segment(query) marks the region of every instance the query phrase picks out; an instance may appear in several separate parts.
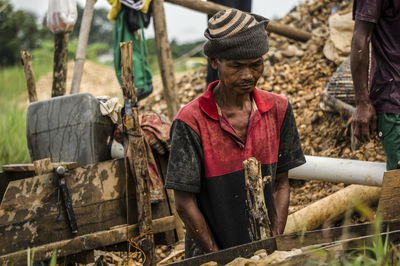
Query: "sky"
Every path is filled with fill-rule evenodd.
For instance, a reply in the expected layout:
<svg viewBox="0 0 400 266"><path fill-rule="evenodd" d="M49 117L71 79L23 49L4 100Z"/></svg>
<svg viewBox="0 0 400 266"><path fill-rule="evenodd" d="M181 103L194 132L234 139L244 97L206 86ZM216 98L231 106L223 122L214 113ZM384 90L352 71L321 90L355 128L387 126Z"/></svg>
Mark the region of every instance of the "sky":
<svg viewBox="0 0 400 266"><path fill-rule="evenodd" d="M205 40L203 34L207 21L207 17L205 14L172 4L165 2L165 11L168 36L169 40L175 40L179 43L192 42L190 41ZM281 17L291 10L295 5L299 4L302 0L253 0L252 12L271 19ZM48 7L48 0L11 0L12 5L17 9L22 9L31 11L35 13L40 17L44 15ZM110 6L106 0L97 0L95 7L100 7L110 9ZM151 23L145 33L147 38L153 37L154 35L153 25ZM77 2L84 6L85 2L84 0L77 0Z"/></svg>

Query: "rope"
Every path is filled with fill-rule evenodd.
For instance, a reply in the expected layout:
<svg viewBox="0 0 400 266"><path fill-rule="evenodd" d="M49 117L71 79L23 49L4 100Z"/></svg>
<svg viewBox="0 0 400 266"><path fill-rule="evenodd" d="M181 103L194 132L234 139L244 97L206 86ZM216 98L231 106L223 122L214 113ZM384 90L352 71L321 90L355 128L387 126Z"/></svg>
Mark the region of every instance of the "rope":
<svg viewBox="0 0 400 266"><path fill-rule="evenodd" d="M147 258L145 253L139 246L136 242L137 241L145 237L150 234L154 234L153 233L152 231L148 231L146 232L141 234L135 237L128 238L129 247L128 251L129 257L130 259L132 256L131 251L131 247L138 251L143 257L143 264L145 263Z"/></svg>

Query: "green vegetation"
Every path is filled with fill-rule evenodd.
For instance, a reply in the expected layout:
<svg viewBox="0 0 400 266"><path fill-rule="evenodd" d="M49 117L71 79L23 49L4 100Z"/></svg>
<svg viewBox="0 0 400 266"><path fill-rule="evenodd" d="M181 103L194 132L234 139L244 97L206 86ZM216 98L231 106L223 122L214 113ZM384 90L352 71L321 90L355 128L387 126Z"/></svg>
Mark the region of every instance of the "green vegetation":
<svg viewBox="0 0 400 266"><path fill-rule="evenodd" d="M374 223L372 223L368 234L372 235L372 237L364 241L364 245L362 247L348 251L340 251L338 248L337 251L315 250L313 259L307 262L306 265L331 266L349 265L356 266L370 266L379 265L384 266L395 265L400 266L400 251L396 245L390 242L387 233L382 233L382 219L378 212L376 216ZM374 213L369 207L359 202L355 202L355 209L361 216L369 217L370 221L374 219ZM344 241L341 248L346 249L346 244ZM392 264L394 258L397 258L396 263L397 264ZM349 217L345 217L345 221L351 218ZM344 236L343 235L343 239L349 238ZM388 227L386 231L390 231Z"/></svg>

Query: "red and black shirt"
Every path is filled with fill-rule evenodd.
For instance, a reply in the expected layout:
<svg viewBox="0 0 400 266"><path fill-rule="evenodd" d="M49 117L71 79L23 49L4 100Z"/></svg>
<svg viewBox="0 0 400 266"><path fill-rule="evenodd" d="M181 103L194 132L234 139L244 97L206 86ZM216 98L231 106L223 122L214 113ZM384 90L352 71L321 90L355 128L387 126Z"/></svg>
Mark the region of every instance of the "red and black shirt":
<svg viewBox="0 0 400 266"><path fill-rule="evenodd" d="M205 218L218 245L222 249L250 242L248 230L249 225L245 202L244 173L241 162L253 156L262 163L262 176L272 176L272 182L264 188L265 198L270 218L276 215L273 202L273 189L276 173L285 172L306 162L302 151L294 117L291 106L285 97L256 89L252 92L253 108L249 120L246 141L240 139L224 114L220 111L212 97L212 90L219 82L210 83L208 90L204 94L181 109L174 120L171 130L171 148L166 181L166 188L196 193L198 206ZM199 254L199 250L189 238L186 244L186 258Z"/></svg>

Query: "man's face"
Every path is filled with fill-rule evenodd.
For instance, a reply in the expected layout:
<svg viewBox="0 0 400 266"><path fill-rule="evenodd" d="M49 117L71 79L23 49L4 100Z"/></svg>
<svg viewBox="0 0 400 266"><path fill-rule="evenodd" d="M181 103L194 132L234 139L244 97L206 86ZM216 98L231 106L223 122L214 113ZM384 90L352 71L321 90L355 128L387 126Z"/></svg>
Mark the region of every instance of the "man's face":
<svg viewBox="0 0 400 266"><path fill-rule="evenodd" d="M227 88L232 90L239 94L251 93L256 85L258 80L262 74L264 69L264 61L262 57L256 59L234 60L228 60L211 58L210 60L212 67L218 71L219 78L222 85Z"/></svg>

